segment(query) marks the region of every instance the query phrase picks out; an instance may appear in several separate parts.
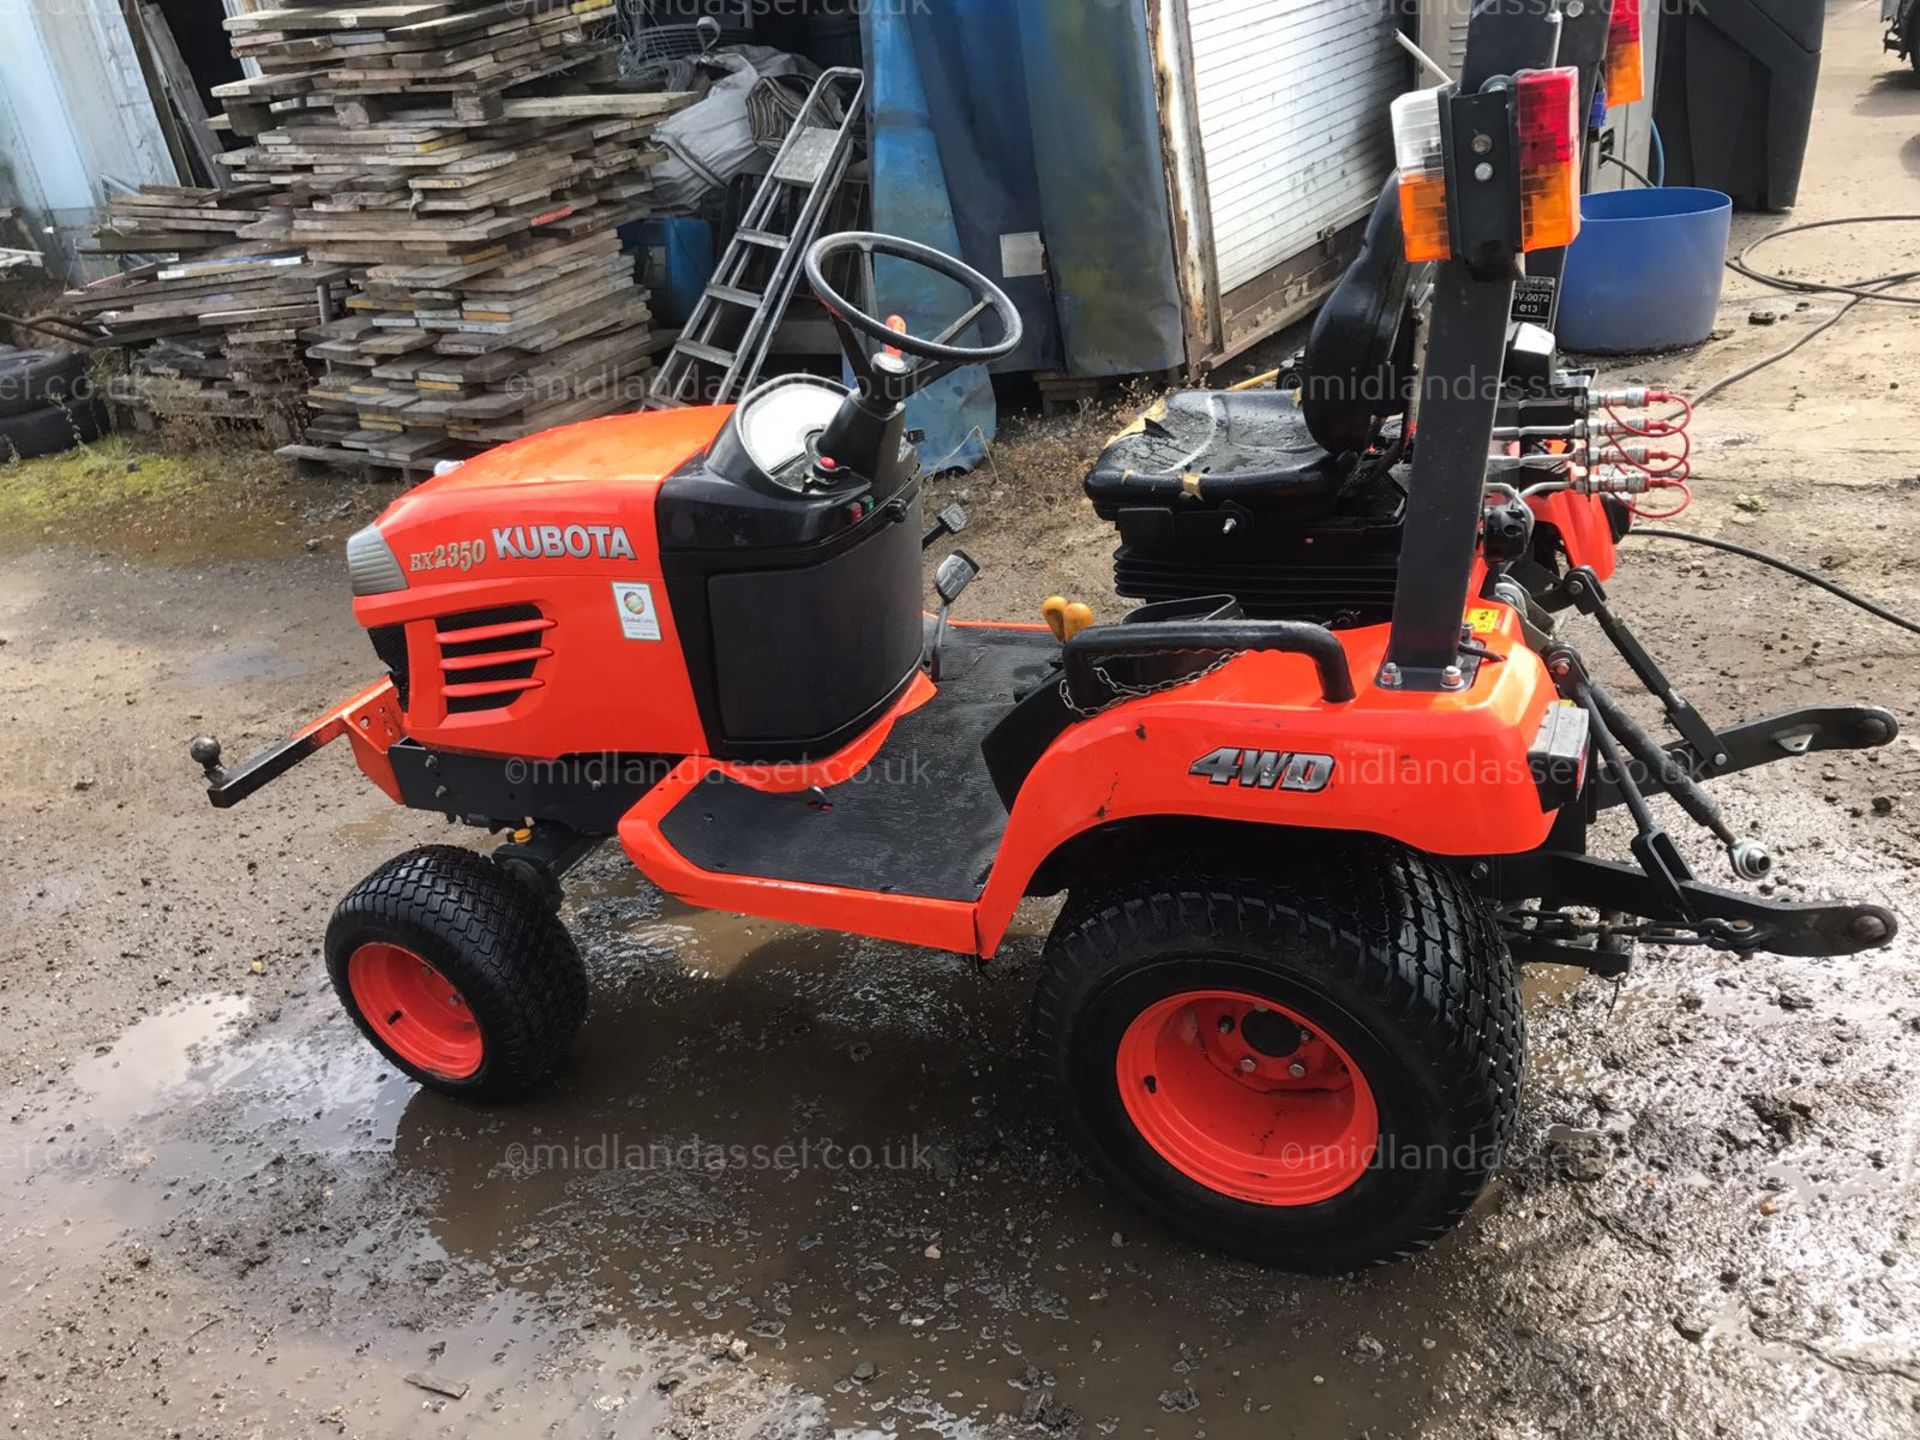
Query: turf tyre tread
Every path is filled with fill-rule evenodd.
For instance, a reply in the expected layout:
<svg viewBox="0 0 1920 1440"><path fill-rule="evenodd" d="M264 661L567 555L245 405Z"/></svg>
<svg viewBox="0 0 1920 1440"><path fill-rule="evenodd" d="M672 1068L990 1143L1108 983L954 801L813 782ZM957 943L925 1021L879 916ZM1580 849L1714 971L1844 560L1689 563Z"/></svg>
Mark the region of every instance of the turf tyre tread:
<svg viewBox="0 0 1920 1440"><path fill-rule="evenodd" d="M534 1088L566 1054L589 1009L585 968L564 925L535 891L483 856L458 847L432 846L413 851L382 864L337 905L326 935L327 966L337 994L362 1033L396 1066L423 1085L465 1099L491 1104L516 1099ZM404 945L436 966L460 991L481 1028L486 1050L479 1072L455 1082L421 1072L393 1053L362 1017L348 984L347 965L354 950L372 940Z"/></svg>
<svg viewBox="0 0 1920 1440"><path fill-rule="evenodd" d="M1031 1039L1051 1097L1076 1145L1100 1173L1149 1213L1202 1242L1255 1260L1301 1271L1345 1271L1411 1257L1452 1229L1484 1190L1512 1133L1524 1078L1525 1028L1515 968L1493 916L1451 866L1386 842L1363 841L1275 857L1200 857L1173 874L1105 886L1070 898L1046 947L1032 1011ZM1188 1183L1163 1166L1173 1186L1159 1185L1103 1142L1074 1055L1075 1025L1106 987L1142 963L1223 951L1245 956L1301 957L1331 995L1362 997L1374 1026L1388 1025L1425 1063L1451 1139L1468 1142L1484 1163L1454 1167L1375 1233L1304 1243L1288 1231L1299 1217L1211 1195L1211 1212L1196 1212Z"/></svg>

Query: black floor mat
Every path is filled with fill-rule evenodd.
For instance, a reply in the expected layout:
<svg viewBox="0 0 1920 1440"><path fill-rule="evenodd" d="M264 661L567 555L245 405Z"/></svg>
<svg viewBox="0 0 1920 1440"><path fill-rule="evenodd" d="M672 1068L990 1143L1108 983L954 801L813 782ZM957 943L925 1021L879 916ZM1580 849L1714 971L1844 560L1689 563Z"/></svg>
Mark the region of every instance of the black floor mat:
<svg viewBox="0 0 1920 1440"><path fill-rule="evenodd" d="M702 784L668 814L661 827L666 838L687 860L708 871L954 900L978 899L1008 820L981 756L980 743L1018 700L1048 678L1061 651L1048 633L964 628L951 630L944 651L940 694L898 724L876 760L852 782L821 793L769 794L718 776Z"/></svg>

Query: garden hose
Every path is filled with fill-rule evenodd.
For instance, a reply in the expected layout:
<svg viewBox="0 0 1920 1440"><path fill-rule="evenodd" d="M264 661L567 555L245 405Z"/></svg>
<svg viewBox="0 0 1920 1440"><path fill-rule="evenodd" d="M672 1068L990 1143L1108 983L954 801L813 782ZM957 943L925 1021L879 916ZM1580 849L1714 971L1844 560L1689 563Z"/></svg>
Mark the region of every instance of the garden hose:
<svg viewBox="0 0 1920 1440"><path fill-rule="evenodd" d="M1605 154L1600 157L1603 164L1612 164L1640 183L1643 188L1651 189L1664 188L1648 178L1638 170L1612 154Z"/></svg>
<svg viewBox="0 0 1920 1440"><path fill-rule="evenodd" d="M1842 217L1796 224L1773 231L1752 242L1735 258L1728 262L1729 268L1749 279L1773 288L1802 293L1832 293L1910 305L1920 305L1920 296L1887 295L1873 288L1919 277L1920 271L1910 271L1843 284L1818 281L1801 281L1759 270L1751 264L1750 257L1764 245L1793 234L1828 228L1877 223L1920 223L1920 214L1898 214Z"/></svg>
<svg viewBox="0 0 1920 1440"><path fill-rule="evenodd" d="M1651 539L1677 540L1727 552L1776 569L1817 587L1886 622L1920 636L1920 624L1884 608L1807 569L1736 543L1686 532L1636 527L1629 535Z"/></svg>
<svg viewBox="0 0 1920 1440"><path fill-rule="evenodd" d="M1760 237L1727 264L1735 272L1758 283L1796 293L1835 293L1852 297L1834 315L1784 349L1718 381L1692 398L1697 405L1788 357L1838 323L1859 304L1870 299L1909 305L1920 304L1920 296L1904 296L1885 293L1896 286L1920 278L1920 270L1910 270L1866 279L1850 284L1832 284L1814 281L1797 281L1753 268L1747 259L1762 245L1788 234L1830 227L1883 222L1920 223L1920 215L1844 217L1789 226Z"/></svg>
<svg viewBox="0 0 1920 1440"><path fill-rule="evenodd" d="M1793 292L1842 294L1852 297L1832 316L1782 350L1720 380L1692 397L1695 406L1791 355L1834 326L1863 301L1878 300L1901 304L1920 304L1920 297L1885 294L1891 287L1920 278L1920 270L1910 270L1844 284L1794 280L1755 269L1748 259L1761 245L1790 234L1826 228L1869 223L1920 223L1920 215L1905 215L1857 216L1801 223L1773 231L1750 244L1727 265L1737 273L1764 285ZM1868 600L1808 569L1732 542L1681 531L1636 527L1630 534L1646 538L1682 541L1732 554L1775 569L1814 586L1900 629L1920 636L1920 625Z"/></svg>

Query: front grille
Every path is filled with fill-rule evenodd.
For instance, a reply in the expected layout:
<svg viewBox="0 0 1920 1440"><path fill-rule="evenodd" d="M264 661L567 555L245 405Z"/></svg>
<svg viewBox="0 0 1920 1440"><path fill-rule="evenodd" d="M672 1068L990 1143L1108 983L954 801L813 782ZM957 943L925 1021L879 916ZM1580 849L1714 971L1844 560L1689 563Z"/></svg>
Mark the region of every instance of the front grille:
<svg viewBox="0 0 1920 1440"><path fill-rule="evenodd" d="M399 624L372 628L369 633L372 645L378 658L388 669L401 710L406 710L409 704L411 679L405 627Z"/></svg>
<svg viewBox="0 0 1920 1440"><path fill-rule="evenodd" d="M438 618L435 622L440 655L441 689L449 715L503 710L524 695L545 685L538 675L540 665L554 653L545 644L547 632L556 626L534 605L514 605Z"/></svg>

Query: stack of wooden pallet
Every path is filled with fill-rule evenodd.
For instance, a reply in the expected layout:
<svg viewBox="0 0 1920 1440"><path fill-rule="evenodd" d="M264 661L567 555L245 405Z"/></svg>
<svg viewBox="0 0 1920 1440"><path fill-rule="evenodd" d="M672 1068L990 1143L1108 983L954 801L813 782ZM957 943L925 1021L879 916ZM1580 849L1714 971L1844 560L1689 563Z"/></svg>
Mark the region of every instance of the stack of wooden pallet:
<svg viewBox="0 0 1920 1440"><path fill-rule="evenodd" d="M235 246L239 229L264 221L275 187L260 182L221 190L148 184L135 193L110 196L104 221L95 230L91 243L82 250L101 255L175 253Z"/></svg>
<svg viewBox="0 0 1920 1440"><path fill-rule="evenodd" d="M302 333L321 319L321 292L345 280L346 267L313 262L298 252L239 235L269 217L272 187L246 186L225 191L149 186L137 194L113 197L92 245L95 252L148 255L172 251L172 258L151 260L67 295L66 309L106 339L129 349L128 374L115 385L114 398L164 419L247 421L263 425L279 440L298 433L297 421L311 377L302 355Z"/></svg>
<svg viewBox="0 0 1920 1440"><path fill-rule="evenodd" d="M313 330L308 355L325 370L309 397L319 416L291 455L304 460L418 471L554 424L638 406L654 346L646 301L615 227L648 214L649 167L663 155L649 141L654 128L692 96L608 92L526 94L601 78L610 53L593 28L613 15L613 0L510 0L500 3L297 6L230 17L235 53L260 63L261 76L220 88L229 126L251 143L223 158L240 180L279 186L288 200L242 232L247 238L300 248L316 263L348 266L353 284L342 314Z"/></svg>

